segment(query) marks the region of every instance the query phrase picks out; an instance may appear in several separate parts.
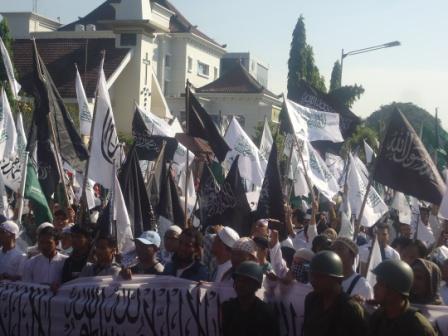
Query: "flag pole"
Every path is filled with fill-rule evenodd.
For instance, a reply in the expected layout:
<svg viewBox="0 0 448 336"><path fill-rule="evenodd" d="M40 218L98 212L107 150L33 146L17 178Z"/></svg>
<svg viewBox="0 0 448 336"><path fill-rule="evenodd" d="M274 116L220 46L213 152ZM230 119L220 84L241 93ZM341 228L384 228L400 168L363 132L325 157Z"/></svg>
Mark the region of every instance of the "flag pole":
<svg viewBox="0 0 448 336"><path fill-rule="evenodd" d="M85 213L85 208L87 205L87 196L86 191L88 180L89 171L90 165L90 157L92 143L92 139L94 132L95 123L97 112L98 88L100 73L103 69L105 58L105 49L102 52L102 58L99 69L98 74L98 80L97 87L95 93L94 111L93 112L92 121L88 146L89 157L88 158L86 164L83 180L82 190L80 204L80 215L78 218L78 224L82 225L82 221Z"/></svg>
<svg viewBox="0 0 448 336"><path fill-rule="evenodd" d="M23 158L23 169L21 182L20 186L19 195L20 198L18 208L17 219L16 221L20 228L22 225L22 219L24 204L25 189L26 183L27 170L28 158L28 152L25 151L24 154L25 154Z"/></svg>
<svg viewBox="0 0 448 336"><path fill-rule="evenodd" d="M284 188L283 192L285 197L287 197L288 193L288 181L289 171L292 161L292 156L295 144L295 143L292 142L290 145L290 149L288 159L287 164L285 168L284 175ZM285 137L285 143L287 138L288 137Z"/></svg>
<svg viewBox="0 0 448 336"><path fill-rule="evenodd" d="M188 192L187 192L189 176L189 149L187 146L187 148L186 173L185 171L186 176L184 189L185 197L184 202L185 220L184 227L187 228L188 226L188 208L187 210L188 202ZM186 107L185 105L186 117L186 129L188 135L189 133L189 119L190 97L190 83L188 79L187 78L185 97L185 101Z"/></svg>

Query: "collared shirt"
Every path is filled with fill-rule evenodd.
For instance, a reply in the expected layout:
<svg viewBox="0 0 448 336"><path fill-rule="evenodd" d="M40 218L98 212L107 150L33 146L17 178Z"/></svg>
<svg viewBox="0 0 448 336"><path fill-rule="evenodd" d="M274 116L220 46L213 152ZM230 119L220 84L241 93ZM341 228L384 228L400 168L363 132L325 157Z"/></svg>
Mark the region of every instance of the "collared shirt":
<svg viewBox="0 0 448 336"><path fill-rule="evenodd" d="M26 262L26 255L18 249L17 245L16 247L5 252L0 247L0 274L6 274L9 276L22 276L24 263Z"/></svg>
<svg viewBox="0 0 448 336"><path fill-rule="evenodd" d="M384 249L384 259L386 260L390 259L395 260L399 260L401 259L399 253L389 245L385 245L387 246ZM368 263L369 256L371 248L371 242L370 245L364 245L359 248L359 254L360 262L364 263Z"/></svg>
<svg viewBox="0 0 448 336"><path fill-rule="evenodd" d="M347 293L348 289L351 287L352 283L359 274L355 273L354 272L351 276L346 279L345 278L342 282L342 287L344 291L345 292L351 296L358 295L367 300L369 300L373 299L373 290L371 286L367 280L363 277L359 278L356 283L353 287L351 293Z"/></svg>
<svg viewBox="0 0 448 336"><path fill-rule="evenodd" d="M177 277L194 281L207 281L209 278L208 270L205 265L198 261L195 261L190 265L186 268L180 269L178 263L173 261L165 265L163 275L169 275ZM181 271L180 273L177 271Z"/></svg>
<svg viewBox="0 0 448 336"><path fill-rule="evenodd" d="M30 259L26 262L23 274L23 281L28 282L43 284L62 283L62 271L65 261L68 257L58 252L51 260L41 254L38 255Z"/></svg>
<svg viewBox="0 0 448 336"><path fill-rule="evenodd" d="M223 276L232 266L232 264L230 260L227 261L220 265L217 265L217 267L214 275L213 275L211 280L215 282L219 282L223 280Z"/></svg>

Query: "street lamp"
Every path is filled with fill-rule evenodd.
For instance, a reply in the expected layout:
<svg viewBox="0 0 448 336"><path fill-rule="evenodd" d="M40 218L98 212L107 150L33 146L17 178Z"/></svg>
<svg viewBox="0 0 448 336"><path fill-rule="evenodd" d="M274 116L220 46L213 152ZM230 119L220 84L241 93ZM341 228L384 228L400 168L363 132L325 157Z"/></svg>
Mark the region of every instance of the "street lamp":
<svg viewBox="0 0 448 336"><path fill-rule="evenodd" d="M342 80L343 62L346 57L359 54L373 51L381 49L399 46L402 44L398 41L393 41L388 43L387 43L356 50L345 53L343 48L341 54L341 69L340 74L341 72L340 80L342 86Z"/></svg>

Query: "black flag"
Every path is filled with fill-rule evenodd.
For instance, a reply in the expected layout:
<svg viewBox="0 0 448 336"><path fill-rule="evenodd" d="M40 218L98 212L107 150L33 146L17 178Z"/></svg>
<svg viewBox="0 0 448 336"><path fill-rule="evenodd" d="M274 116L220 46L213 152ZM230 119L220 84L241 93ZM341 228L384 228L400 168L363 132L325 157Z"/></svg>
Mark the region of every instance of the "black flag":
<svg viewBox="0 0 448 336"><path fill-rule="evenodd" d="M183 207L181 203L177 188L170 168L163 177L163 180L161 184L160 198L157 210L158 215L166 218L174 224L180 226L182 229L185 225L185 215Z"/></svg>
<svg viewBox="0 0 448 336"><path fill-rule="evenodd" d="M128 212L131 223L131 227L133 231L134 237L139 237L143 231L152 230L156 230L155 221L147 193L145 187L138 157L136 151L136 146L134 143L128 154L126 161L123 166L118 177Z"/></svg>
<svg viewBox="0 0 448 336"><path fill-rule="evenodd" d="M217 129L210 116L205 110L187 86L188 107L187 112L187 127L186 134L190 136L202 138L208 142L219 161L221 162L225 159L226 155L230 148Z"/></svg>
<svg viewBox="0 0 448 336"><path fill-rule="evenodd" d="M280 240L283 240L287 238L287 231L284 223L285 219L284 205L280 171L278 164L278 158L277 147L274 141L272 147L267 166L264 180L262 186L256 212L256 219L269 218L277 220L282 224L278 227Z"/></svg>
<svg viewBox="0 0 448 336"><path fill-rule="evenodd" d="M406 118L398 108L391 115L386 135L381 146L381 150L378 156L373 175L374 180L385 185L421 200L427 201L440 206L445 187L442 179L436 167L421 140Z"/></svg>
<svg viewBox="0 0 448 336"><path fill-rule="evenodd" d="M198 194L199 198L199 210L201 222L202 227L205 228L211 225L220 224L214 221L216 219L215 216L219 207L219 195L220 189L218 184L210 168L206 162L203 166L203 168L200 181Z"/></svg>
<svg viewBox="0 0 448 336"><path fill-rule="evenodd" d="M139 159L142 160L154 161L160 154L164 141L166 144L166 149L165 157L167 161L172 161L178 146L178 141L174 138L152 135L150 130L147 127L138 108L135 111L132 124L132 130L136 149Z"/></svg>
<svg viewBox="0 0 448 336"><path fill-rule="evenodd" d="M239 156L237 156L233 163L229 172L223 184L219 193L219 199L221 206L224 210L221 215L221 223L222 225L231 227L238 232L241 237L250 235L251 231L251 225L250 221L251 217L251 209L247 200L245 187L239 172L238 165Z"/></svg>

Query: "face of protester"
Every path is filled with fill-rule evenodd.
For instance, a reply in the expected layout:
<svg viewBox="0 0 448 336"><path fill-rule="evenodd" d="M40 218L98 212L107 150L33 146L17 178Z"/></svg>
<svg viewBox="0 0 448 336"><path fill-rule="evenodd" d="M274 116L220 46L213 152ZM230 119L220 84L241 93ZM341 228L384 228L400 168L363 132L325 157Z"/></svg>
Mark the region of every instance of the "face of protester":
<svg viewBox="0 0 448 336"><path fill-rule="evenodd" d="M268 226L263 223L264 222L257 221L255 224L253 232L253 236L256 237L267 237L268 235Z"/></svg>
<svg viewBox="0 0 448 336"><path fill-rule="evenodd" d="M61 239L61 246L63 250L66 250L72 247L72 243L71 234L64 234Z"/></svg>
<svg viewBox="0 0 448 336"><path fill-rule="evenodd" d="M382 228L377 230L377 238L380 245L383 246L387 245L389 241L389 233L388 229Z"/></svg>
<svg viewBox="0 0 448 336"><path fill-rule="evenodd" d="M344 269L351 268L354 262L354 256L352 252L342 243L338 242L334 242L332 246L332 251L336 253L341 259L342 260Z"/></svg>
<svg viewBox="0 0 448 336"><path fill-rule="evenodd" d="M310 275L310 282L313 287L314 291L319 294L322 294L327 292L333 288L334 288L335 284L337 280L336 278L324 274L311 272Z"/></svg>
<svg viewBox="0 0 448 336"><path fill-rule="evenodd" d="M428 273L424 270L422 266L418 265L414 265L413 270L414 275L414 279L411 291L416 298L426 298L429 294L429 278Z"/></svg>
<svg viewBox="0 0 448 336"><path fill-rule="evenodd" d="M400 234L402 237L411 238L411 229L410 225L404 224L400 224Z"/></svg>
<svg viewBox="0 0 448 336"><path fill-rule="evenodd" d="M76 214L74 210L75 209L69 208L68 211L68 222L71 223L75 223Z"/></svg>
<svg viewBox="0 0 448 336"><path fill-rule="evenodd" d="M414 245L409 245L411 246L407 246L401 249L401 251L400 255L401 259L409 265L412 265L416 259L420 257L418 252L418 248Z"/></svg>
<svg viewBox="0 0 448 336"><path fill-rule="evenodd" d="M72 233L71 236L72 247L74 251L87 251L89 248L89 240L85 235L78 233Z"/></svg>
<svg viewBox="0 0 448 336"><path fill-rule="evenodd" d="M0 249L1 247L1 246L5 246L9 245L12 240L14 240L15 236L11 233L5 230L0 229Z"/></svg>
<svg viewBox="0 0 448 336"><path fill-rule="evenodd" d="M231 261L233 268L235 268L236 269L242 262L247 261L256 261L254 257L254 256L247 252L239 250L236 250L232 249L231 256Z"/></svg>
<svg viewBox="0 0 448 336"><path fill-rule="evenodd" d="M226 248L222 241L219 237L220 236L216 235L213 240L212 246L211 248L211 252L214 256L218 257L224 255L226 252Z"/></svg>
<svg viewBox="0 0 448 336"><path fill-rule="evenodd" d="M59 216L55 216L53 223L55 229L60 231L66 227L69 223L67 218L66 217L62 215L57 215Z"/></svg>
<svg viewBox="0 0 448 336"><path fill-rule="evenodd" d="M110 245L106 239L99 239L96 244L95 247L95 252L96 260L98 265L105 266L110 265L113 261L113 260L115 253L115 248L111 246Z"/></svg>
<svg viewBox="0 0 448 336"><path fill-rule="evenodd" d="M259 287L259 284L254 280L245 276L236 276L234 280L234 288L238 298L245 298L249 297L254 296Z"/></svg>
<svg viewBox="0 0 448 336"><path fill-rule="evenodd" d="M381 280L377 278L377 281L373 289L374 289L374 300L379 304L385 304L387 301L387 299L389 292L388 288L385 283Z"/></svg>
<svg viewBox="0 0 448 336"><path fill-rule="evenodd" d="M421 219L422 223L425 223L423 224L427 225L429 221L429 212L427 211L421 211L420 214Z"/></svg>
<svg viewBox="0 0 448 336"><path fill-rule="evenodd" d="M148 245L144 244L137 240L136 240L135 244L136 248L136 252L140 261L144 263L153 261L158 249L155 245Z"/></svg>
<svg viewBox="0 0 448 336"><path fill-rule="evenodd" d="M181 235L179 239L179 247L177 251L177 256L180 260L185 262L189 262L193 261L194 258L198 251L194 237L190 237L186 235Z"/></svg>
<svg viewBox="0 0 448 336"><path fill-rule="evenodd" d="M48 258L53 257L56 252L58 241L54 239L55 238L51 235L43 234L45 235L40 235L38 238L38 248L39 250L42 254L43 255Z"/></svg>
<svg viewBox="0 0 448 336"><path fill-rule="evenodd" d="M171 253L173 253L177 251L179 246L179 236L176 232L172 231L169 231L165 233L164 238L164 246L165 250Z"/></svg>

